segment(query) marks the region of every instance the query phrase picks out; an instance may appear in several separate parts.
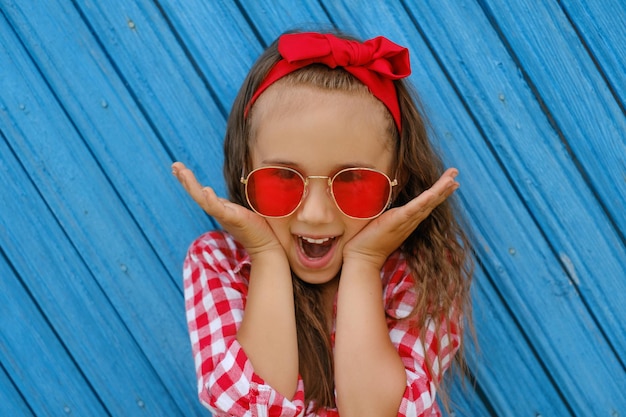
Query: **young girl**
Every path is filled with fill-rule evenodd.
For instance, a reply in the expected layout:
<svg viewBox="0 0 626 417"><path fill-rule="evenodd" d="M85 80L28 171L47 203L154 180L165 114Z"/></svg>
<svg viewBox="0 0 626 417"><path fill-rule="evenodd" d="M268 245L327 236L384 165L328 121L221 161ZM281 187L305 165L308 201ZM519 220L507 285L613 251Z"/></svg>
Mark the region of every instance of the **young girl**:
<svg viewBox="0 0 626 417"><path fill-rule="evenodd" d="M435 396L444 372L449 367L462 342L461 319L468 314L470 274L467 269L467 241L446 199L458 188L455 168L442 172L440 159L431 150L424 122L403 79L410 74L408 50L380 37L362 43L330 34L296 33L283 35L265 51L253 67L235 101L228 123L225 141L225 173L231 200L218 198L210 187L202 187L182 163L173 164L173 173L197 203L225 229L207 233L191 244L183 269L188 323L197 372L200 400L217 416L440 416Z"/></svg>

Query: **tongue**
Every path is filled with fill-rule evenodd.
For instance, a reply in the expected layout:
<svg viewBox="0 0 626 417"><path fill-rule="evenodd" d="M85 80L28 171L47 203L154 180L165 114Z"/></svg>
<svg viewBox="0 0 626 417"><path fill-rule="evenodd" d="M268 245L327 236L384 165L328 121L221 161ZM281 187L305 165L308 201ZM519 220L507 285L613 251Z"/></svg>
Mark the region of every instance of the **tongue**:
<svg viewBox="0 0 626 417"><path fill-rule="evenodd" d="M321 244L310 243L306 241L301 239L301 246L304 253L307 257L312 258L320 258L328 253L332 246L332 240L330 240Z"/></svg>

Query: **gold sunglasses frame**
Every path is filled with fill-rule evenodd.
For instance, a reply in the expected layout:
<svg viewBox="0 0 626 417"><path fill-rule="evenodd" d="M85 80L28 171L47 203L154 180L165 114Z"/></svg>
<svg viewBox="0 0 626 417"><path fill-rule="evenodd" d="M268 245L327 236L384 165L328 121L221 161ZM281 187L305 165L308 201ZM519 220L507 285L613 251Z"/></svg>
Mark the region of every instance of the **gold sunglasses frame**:
<svg viewBox="0 0 626 417"><path fill-rule="evenodd" d="M265 166L254 169L245 176L243 170L240 181L244 186L245 195L249 206L252 210L263 217L270 218L284 218L289 216L296 212L301 205L307 195L309 179L326 179L329 192L335 205L342 214L351 219L366 220L370 220L379 216L390 206L393 193L393 187L398 185L397 179L391 180L389 176L383 172L372 168L362 167L352 167L343 169L331 176L325 176L315 175L305 176L298 171L292 168L283 166ZM256 210L250 201L248 190L248 181L251 175L258 171L271 168L287 170L294 173L303 181L304 187L301 199L293 210L286 215L276 216L271 216L265 215ZM333 181L341 174L350 171L362 171L364 170L379 173L385 177L389 184L389 194L386 202L380 212L373 216L365 218L351 216L344 212L337 202L332 187Z"/></svg>

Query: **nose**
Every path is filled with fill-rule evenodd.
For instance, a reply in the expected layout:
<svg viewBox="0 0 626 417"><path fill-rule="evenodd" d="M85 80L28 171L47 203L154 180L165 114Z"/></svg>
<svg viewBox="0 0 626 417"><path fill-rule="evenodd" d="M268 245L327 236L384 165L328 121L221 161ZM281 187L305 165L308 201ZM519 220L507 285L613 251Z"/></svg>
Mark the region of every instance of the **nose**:
<svg viewBox="0 0 626 417"><path fill-rule="evenodd" d="M301 204L297 211L297 220L311 224L322 224L329 223L334 219L336 208L329 191L328 184L328 177L323 177L315 178L309 177L305 195Z"/></svg>

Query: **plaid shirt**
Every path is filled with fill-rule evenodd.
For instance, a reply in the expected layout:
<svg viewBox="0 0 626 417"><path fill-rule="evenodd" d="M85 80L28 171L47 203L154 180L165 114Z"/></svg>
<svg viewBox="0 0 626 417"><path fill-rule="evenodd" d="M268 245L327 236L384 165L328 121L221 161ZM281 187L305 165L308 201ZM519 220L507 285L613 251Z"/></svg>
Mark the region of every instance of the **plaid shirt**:
<svg viewBox="0 0 626 417"><path fill-rule="evenodd" d="M290 401L271 387L257 374L236 338L236 334L243 317L247 294L250 262L247 252L231 236L223 232L216 231L202 235L191 245L184 264L184 290L188 325L197 374L200 401L217 416L338 416L337 410L324 409L315 414L305 407L303 382L299 377L296 395ZM407 320L388 319L389 336L401 357L406 369L407 383L398 416L441 416L436 400L435 385L425 363L424 345L438 381L449 366L460 342L460 329L456 320L435 335L434 324L429 320L425 343L419 338L419 331ZM386 262L381 272L386 313L392 317L406 317L411 310L416 298L412 279L408 271L406 259L397 250ZM440 348L441 370L438 365L436 345Z"/></svg>

